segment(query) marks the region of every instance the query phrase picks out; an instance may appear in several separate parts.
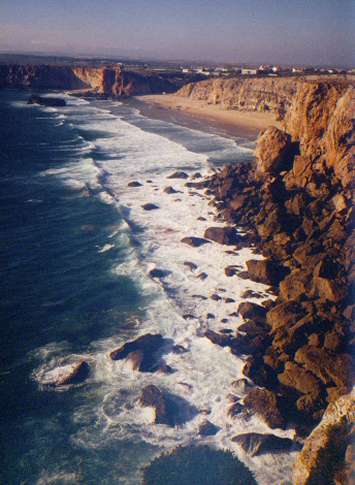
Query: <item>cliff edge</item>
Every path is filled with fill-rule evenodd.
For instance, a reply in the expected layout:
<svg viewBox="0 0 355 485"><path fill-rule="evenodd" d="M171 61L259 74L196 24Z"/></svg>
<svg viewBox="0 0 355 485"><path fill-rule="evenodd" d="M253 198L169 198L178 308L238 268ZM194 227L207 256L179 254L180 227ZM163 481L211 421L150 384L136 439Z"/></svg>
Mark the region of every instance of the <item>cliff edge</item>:
<svg viewBox="0 0 355 485"><path fill-rule="evenodd" d="M263 308L250 301L247 315L244 306L240 308L241 315L249 320L236 337L250 355L242 373L263 389L249 393L244 403L270 422L270 413L277 418L277 427L292 423L302 440L324 415L327 423L338 407L335 403L351 391L353 380L354 330L352 323L355 314L354 295L355 270L354 259L355 236L353 211L354 185L354 161L353 157L354 137L354 89L345 83L324 82L299 82L284 117L283 130L271 126L260 133L257 143L255 163L226 166L204 183L215 195L215 203L223 219L244 229L250 242L265 256L264 260L251 260L247 262L248 273L244 277L272 285L277 299L263 302ZM341 469L351 431L346 426L338 437L343 445L338 444L339 454L335 458L330 447L320 454L323 460L313 459L308 462L304 459L313 445L306 445L296 466L295 477L302 475L304 479L295 478L295 485L316 485L317 462L328 478ZM326 448L332 442L325 434L325 427L320 426L317 436ZM307 462L315 465L308 475L304 471ZM258 338L248 330L261 327ZM266 397L269 409L265 410L264 404ZM346 482L325 481L321 483L342 483ZM297 470L302 463L303 471ZM253 320L255 314L260 316Z"/></svg>

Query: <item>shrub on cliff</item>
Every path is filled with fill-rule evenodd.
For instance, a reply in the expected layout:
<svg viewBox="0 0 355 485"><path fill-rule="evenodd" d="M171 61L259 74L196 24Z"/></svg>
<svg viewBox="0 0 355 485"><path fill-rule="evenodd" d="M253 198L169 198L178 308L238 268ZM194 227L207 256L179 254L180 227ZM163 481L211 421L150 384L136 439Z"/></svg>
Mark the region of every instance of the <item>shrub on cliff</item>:
<svg viewBox="0 0 355 485"><path fill-rule="evenodd" d="M144 471L144 485L234 485L258 485L249 469L229 452L218 450L214 450L207 446L190 446L188 447L179 447L170 454L164 454L154 460Z"/></svg>

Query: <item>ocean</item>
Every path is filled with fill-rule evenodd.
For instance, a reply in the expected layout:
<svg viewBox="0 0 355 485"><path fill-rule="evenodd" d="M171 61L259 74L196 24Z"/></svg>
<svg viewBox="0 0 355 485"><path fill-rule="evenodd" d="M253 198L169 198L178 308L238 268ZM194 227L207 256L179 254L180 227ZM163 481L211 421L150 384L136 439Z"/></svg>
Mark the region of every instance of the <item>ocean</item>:
<svg viewBox="0 0 355 485"><path fill-rule="evenodd" d="M26 105L30 92L3 89L0 93L0 131L1 329L0 389L1 397L1 485L79 484L90 485L103 484L138 485L142 483L142 469L163 452L173 451L179 445L206 444L216 449L229 449L251 469L260 485L288 483L293 459L292 454L267 455L251 458L230 440L239 433L271 431L256 416L244 420L228 416L234 380L242 377L243 361L226 349L213 344L203 335L207 329L232 333L241 322L234 314L244 291L251 289L266 293L266 286L246 280L226 277L223 269L230 264L243 266L247 259L258 257L248 248L233 254L215 243L193 248L180 241L187 236L202 236L206 227L220 225L207 194L185 185L187 180L167 178L177 170L200 176L226 163L235 163L253 158L253 143L143 116L134 105L110 100L90 101L60 93L67 100L67 107L53 108ZM167 352L164 359L173 370L171 374L134 372L127 362L110 360L109 353L129 341L147 333L159 333L185 349L184 353ZM152 423L152 415L138 403L143 387L153 384L182 399L191 411L182 425L172 427ZM55 387L48 385L48 378L59 367L80 359L90 363L90 374L83 383ZM219 428L215 436L201 437L197 429L206 418ZM147 203L156 204L157 210L145 211L142 206ZM293 436L291 431L275 430L279 436ZM162 269L160 277L151 277L151 269ZM170 185L177 191L169 194L163 190ZM185 262L192 262L198 267L193 271ZM138 181L142 186L128 186L131 181Z"/></svg>

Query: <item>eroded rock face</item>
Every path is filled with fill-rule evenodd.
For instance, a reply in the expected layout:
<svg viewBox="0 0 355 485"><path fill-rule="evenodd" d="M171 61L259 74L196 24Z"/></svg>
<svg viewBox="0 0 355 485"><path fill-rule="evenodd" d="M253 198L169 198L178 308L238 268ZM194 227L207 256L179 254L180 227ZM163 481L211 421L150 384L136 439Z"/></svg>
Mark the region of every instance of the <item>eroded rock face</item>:
<svg viewBox="0 0 355 485"><path fill-rule="evenodd" d="M280 172L289 168L291 155L291 136L285 132L275 127L271 126L261 132L260 131L255 152L257 163L256 169L258 173L262 175L267 174L275 174Z"/></svg>
<svg viewBox="0 0 355 485"><path fill-rule="evenodd" d="M341 397L335 402L328 406L321 421L306 440L302 450L297 457L294 467L293 480L293 485L310 485L334 483L350 484L350 467L346 467L345 458L346 452L348 447L351 443L351 429L355 421L355 405L354 396L347 395ZM337 476L343 476L343 481L336 481Z"/></svg>

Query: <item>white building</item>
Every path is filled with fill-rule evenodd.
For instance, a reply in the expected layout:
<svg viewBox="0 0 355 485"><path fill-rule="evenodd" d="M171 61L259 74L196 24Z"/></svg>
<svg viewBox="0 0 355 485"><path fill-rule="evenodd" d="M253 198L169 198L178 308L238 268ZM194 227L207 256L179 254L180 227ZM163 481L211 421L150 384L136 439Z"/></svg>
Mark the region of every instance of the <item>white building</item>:
<svg viewBox="0 0 355 485"><path fill-rule="evenodd" d="M241 74L244 75L257 75L258 73L258 69L254 68L242 68L241 70Z"/></svg>

